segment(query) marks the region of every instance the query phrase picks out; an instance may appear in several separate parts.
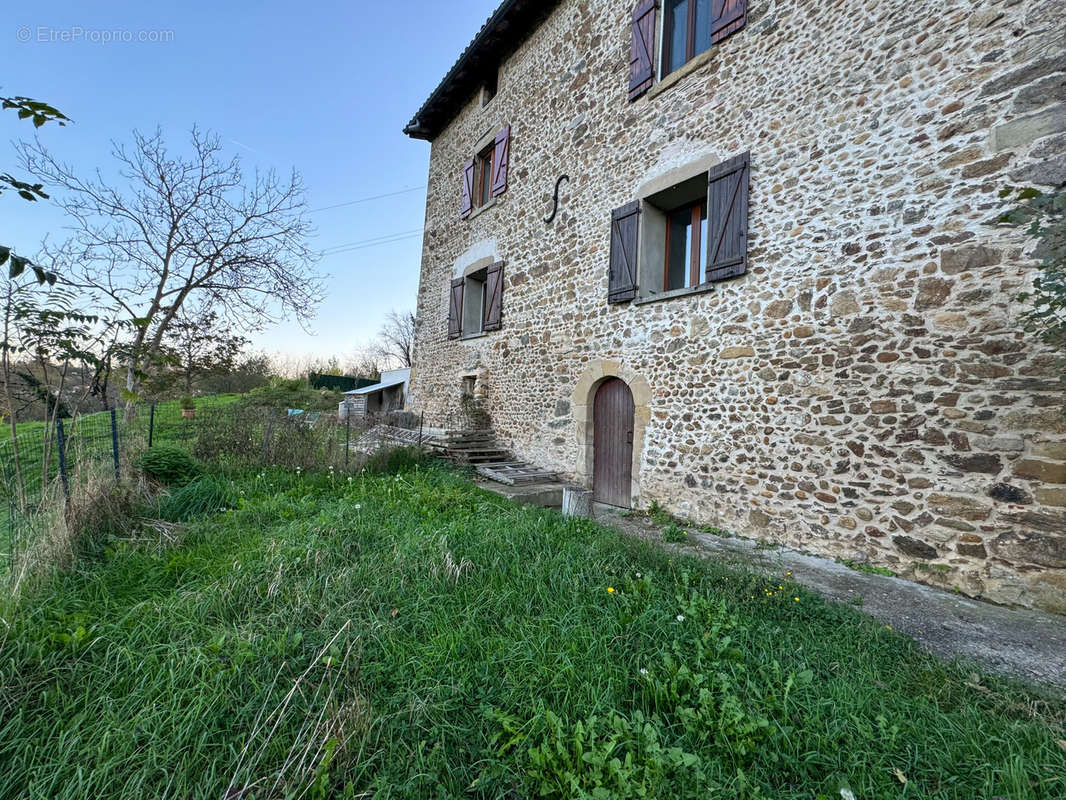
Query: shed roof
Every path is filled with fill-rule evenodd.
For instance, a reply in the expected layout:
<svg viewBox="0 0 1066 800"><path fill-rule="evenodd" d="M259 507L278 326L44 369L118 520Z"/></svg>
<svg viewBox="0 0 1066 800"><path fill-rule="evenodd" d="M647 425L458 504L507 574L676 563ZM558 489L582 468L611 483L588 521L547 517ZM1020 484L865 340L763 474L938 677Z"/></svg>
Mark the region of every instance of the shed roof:
<svg viewBox="0 0 1066 800"><path fill-rule="evenodd" d="M373 385L350 391L343 393L347 396L360 396L375 393L393 387L402 385L406 382L407 378L400 378L375 384Z"/></svg>
<svg viewBox="0 0 1066 800"><path fill-rule="evenodd" d="M539 25L559 5L559 0L503 0L437 87L404 129L404 133L412 138L432 141L456 116L461 107L484 82L487 75L498 67Z"/></svg>

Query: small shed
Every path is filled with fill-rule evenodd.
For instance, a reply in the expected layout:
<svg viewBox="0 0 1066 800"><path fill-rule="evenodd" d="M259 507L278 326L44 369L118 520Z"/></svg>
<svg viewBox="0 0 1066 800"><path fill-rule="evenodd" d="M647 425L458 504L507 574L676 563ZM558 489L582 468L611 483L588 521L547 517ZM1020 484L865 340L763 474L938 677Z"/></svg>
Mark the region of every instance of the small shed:
<svg viewBox="0 0 1066 800"><path fill-rule="evenodd" d="M380 383L345 392L345 400L339 406L339 419L342 423L350 416L355 420L361 420L404 408L411 371L410 368L382 371Z"/></svg>

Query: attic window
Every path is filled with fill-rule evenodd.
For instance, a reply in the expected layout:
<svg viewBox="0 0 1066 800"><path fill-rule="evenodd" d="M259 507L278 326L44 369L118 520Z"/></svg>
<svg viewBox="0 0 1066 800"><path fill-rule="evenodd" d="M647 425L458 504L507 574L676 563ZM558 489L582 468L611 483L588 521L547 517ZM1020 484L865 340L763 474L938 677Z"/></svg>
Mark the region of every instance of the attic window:
<svg viewBox="0 0 1066 800"><path fill-rule="evenodd" d="M490 70L482 87L481 98L481 106L484 107L488 105L496 95L498 91L498 68L494 68Z"/></svg>

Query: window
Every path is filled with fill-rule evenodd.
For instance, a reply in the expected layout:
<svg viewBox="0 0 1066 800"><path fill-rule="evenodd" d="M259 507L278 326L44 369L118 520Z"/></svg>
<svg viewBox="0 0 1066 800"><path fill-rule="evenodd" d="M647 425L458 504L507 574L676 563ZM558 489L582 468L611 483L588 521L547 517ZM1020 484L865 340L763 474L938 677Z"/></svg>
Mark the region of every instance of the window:
<svg viewBox="0 0 1066 800"><path fill-rule="evenodd" d="M448 336L453 339L471 336L500 329L502 322L503 262L497 262L486 267L472 271L463 277L451 281L449 297Z"/></svg>
<svg viewBox="0 0 1066 800"><path fill-rule="evenodd" d="M667 0L664 4L662 73L666 75L678 69L691 59L710 48L711 42L711 12L712 0Z"/></svg>
<svg viewBox="0 0 1066 800"><path fill-rule="evenodd" d="M747 229L750 158L745 153L649 196L621 207L612 213L609 259L608 303L639 302L708 290L713 282L744 274L747 266Z"/></svg>
<svg viewBox="0 0 1066 800"><path fill-rule="evenodd" d="M468 275L465 279L462 310L462 335L471 335L483 332L485 301L485 285L488 271L484 269Z"/></svg>
<svg viewBox="0 0 1066 800"><path fill-rule="evenodd" d="M694 287L705 281L707 257L706 250L701 244L707 240L707 212L706 201L701 201L672 211L667 216L665 231L666 242L665 246L666 258L664 268L665 282L664 291Z"/></svg>
<svg viewBox="0 0 1066 800"><path fill-rule="evenodd" d="M507 192L510 149L510 126L508 125L491 140L488 145L479 150L476 156L467 161L463 168L461 218L466 219L473 215L474 210L488 206L490 201Z"/></svg>
<svg viewBox="0 0 1066 800"><path fill-rule="evenodd" d="M747 0L663 0L661 25L658 21L659 0L641 0L632 14L629 83L629 100L634 101L652 88L657 74L660 79L678 70L688 62L743 28L747 20ZM656 56L656 43L658 43L658 60ZM661 33L656 39L656 30Z"/></svg>
<svg viewBox="0 0 1066 800"><path fill-rule="evenodd" d="M481 106L484 107L488 105L496 95L498 91L498 69L492 69L482 87L481 98Z"/></svg>
<svg viewBox="0 0 1066 800"><path fill-rule="evenodd" d="M708 233L707 204L708 190L707 173L702 173L643 199L642 203L638 257L639 263L639 297L647 297L674 291L695 288L707 282L706 274Z"/></svg>
<svg viewBox="0 0 1066 800"><path fill-rule="evenodd" d="M481 207L487 204L492 198L492 181L495 147L491 145L480 153L475 160L475 190L475 207Z"/></svg>
<svg viewBox="0 0 1066 800"><path fill-rule="evenodd" d="M476 383L476 375L468 375L462 377L461 386L461 395L464 397L473 397L475 393Z"/></svg>

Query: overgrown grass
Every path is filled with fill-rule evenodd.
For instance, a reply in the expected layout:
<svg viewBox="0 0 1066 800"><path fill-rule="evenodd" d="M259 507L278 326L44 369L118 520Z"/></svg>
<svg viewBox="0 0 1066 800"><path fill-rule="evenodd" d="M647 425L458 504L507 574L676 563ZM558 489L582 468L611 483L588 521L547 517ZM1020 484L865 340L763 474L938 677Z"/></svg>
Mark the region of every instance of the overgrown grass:
<svg viewBox="0 0 1066 800"><path fill-rule="evenodd" d="M441 469L418 466L397 474L337 477L270 470L226 480L231 511L195 519L176 548L158 550L115 535L97 556L0 615L0 797L27 798L499 797L839 798L843 787L859 798L1059 798L1066 794L1065 706L1009 682L975 676L919 652L911 642L851 608L827 604L796 586L673 555L584 521L512 505Z"/></svg>

